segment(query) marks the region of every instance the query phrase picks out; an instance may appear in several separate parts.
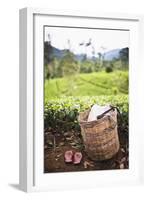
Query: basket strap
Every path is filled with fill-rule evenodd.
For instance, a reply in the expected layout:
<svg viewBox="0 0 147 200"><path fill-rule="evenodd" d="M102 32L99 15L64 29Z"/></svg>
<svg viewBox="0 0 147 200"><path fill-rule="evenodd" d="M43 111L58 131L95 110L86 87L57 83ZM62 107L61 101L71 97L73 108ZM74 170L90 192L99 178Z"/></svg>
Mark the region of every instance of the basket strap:
<svg viewBox="0 0 147 200"><path fill-rule="evenodd" d="M122 118L122 116L119 109L117 108L119 107L111 106L112 108L117 110L117 113L119 117L121 123L123 121Z"/></svg>
<svg viewBox="0 0 147 200"><path fill-rule="evenodd" d="M117 108L119 107L113 106L110 107L114 109L112 110L116 109L118 114L121 116L120 110Z"/></svg>
<svg viewBox="0 0 147 200"><path fill-rule="evenodd" d="M106 111L102 114L97 117L97 119L100 119L106 115L104 114L106 114L112 110L114 111L116 108L117 112L118 116L119 114L120 120L122 120L120 111L119 111L118 107L113 106L109 106L112 107ZM112 128L115 128L117 124L117 122L113 119L111 115L108 115L109 120L111 121L113 125Z"/></svg>
<svg viewBox="0 0 147 200"><path fill-rule="evenodd" d="M116 108L111 106L112 107L97 117L97 119L102 119L100 118L105 117L103 116L112 110L114 110Z"/></svg>

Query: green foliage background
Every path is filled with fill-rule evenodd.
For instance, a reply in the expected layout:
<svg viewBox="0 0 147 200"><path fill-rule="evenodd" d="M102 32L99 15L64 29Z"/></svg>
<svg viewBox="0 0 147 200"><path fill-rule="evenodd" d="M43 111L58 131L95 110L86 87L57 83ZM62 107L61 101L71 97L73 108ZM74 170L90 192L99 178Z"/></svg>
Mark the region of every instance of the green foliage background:
<svg viewBox="0 0 147 200"><path fill-rule="evenodd" d="M88 97L90 96L80 97L65 97L50 100L49 102L45 104L45 111L44 109L45 117L45 128L50 127L59 131L60 132L70 130L72 129L79 130L79 126L77 118L78 118L79 112L89 109L93 104L97 104L101 105L110 104L119 108L122 117L122 121L121 122L123 126L128 126L128 95L114 95L116 96L110 95L111 96L106 95L104 96L96 96Z"/></svg>
<svg viewBox="0 0 147 200"><path fill-rule="evenodd" d="M128 94L128 71L118 71L118 70L111 73L106 73L105 71L89 73L87 74L81 74L81 73L74 76L68 76L61 78L49 79L51 80L45 80L45 102L49 101L53 98L58 98L64 96L94 96L107 95Z"/></svg>
<svg viewBox="0 0 147 200"><path fill-rule="evenodd" d="M90 108L93 104L97 104L102 105L109 104L118 107L121 113L121 125L124 129L128 128L128 87L129 83L128 68L128 52L124 51L121 52L121 59L115 59L112 61L108 61L97 59L93 60L89 60L85 57L83 60L79 61L76 60L74 54L67 49L63 58L59 59L52 57L48 57L46 53L45 56L44 79L45 77L44 86L44 128L46 129L50 127L60 133L73 129L79 132L80 128L77 118L80 112ZM49 53L53 49L47 49Z"/></svg>

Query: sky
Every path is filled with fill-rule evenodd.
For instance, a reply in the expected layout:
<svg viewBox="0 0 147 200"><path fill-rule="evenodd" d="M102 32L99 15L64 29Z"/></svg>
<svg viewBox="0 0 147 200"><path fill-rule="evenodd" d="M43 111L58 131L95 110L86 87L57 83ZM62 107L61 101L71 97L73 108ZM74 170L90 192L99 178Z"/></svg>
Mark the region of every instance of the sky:
<svg viewBox="0 0 147 200"><path fill-rule="evenodd" d="M61 49L65 49L70 48L70 50L76 54L86 53L88 56L92 56L94 54L96 57L98 52L104 53L110 50L120 48L129 47L129 31L116 30L112 30L92 29L72 28L54 27L53 27L45 27L45 41L47 41L51 40L51 44L55 47ZM87 46L85 44L90 42L91 40L91 45ZM79 45L79 44L83 44L84 45Z"/></svg>

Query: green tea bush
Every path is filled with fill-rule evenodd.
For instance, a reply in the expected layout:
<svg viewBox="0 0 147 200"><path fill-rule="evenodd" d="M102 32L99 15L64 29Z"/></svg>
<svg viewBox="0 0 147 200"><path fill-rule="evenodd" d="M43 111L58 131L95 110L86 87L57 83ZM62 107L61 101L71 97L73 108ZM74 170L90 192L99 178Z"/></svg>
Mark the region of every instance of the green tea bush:
<svg viewBox="0 0 147 200"><path fill-rule="evenodd" d="M80 112L90 108L93 104L105 105L108 104L118 107L120 111L121 116L122 120L121 122L126 128L128 125L128 95L113 95L111 96L97 96L87 97L89 96L81 97L64 97L47 101L49 102L45 104L44 115L44 128L46 128L50 127L54 129L60 133L66 131L73 129L76 130L80 130L80 127L77 119Z"/></svg>
<svg viewBox="0 0 147 200"><path fill-rule="evenodd" d="M110 66L109 66L105 68L105 71L108 73L113 72L113 68Z"/></svg>

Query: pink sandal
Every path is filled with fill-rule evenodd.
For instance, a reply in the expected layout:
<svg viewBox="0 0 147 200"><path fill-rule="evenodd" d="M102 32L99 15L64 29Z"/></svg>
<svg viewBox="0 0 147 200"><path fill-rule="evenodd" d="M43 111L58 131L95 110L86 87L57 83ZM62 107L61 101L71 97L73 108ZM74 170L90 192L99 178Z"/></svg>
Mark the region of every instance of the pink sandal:
<svg viewBox="0 0 147 200"><path fill-rule="evenodd" d="M82 153L80 152L76 152L74 155L73 163L76 164L80 164L80 163L82 159Z"/></svg>
<svg viewBox="0 0 147 200"><path fill-rule="evenodd" d="M73 160L73 153L70 149L69 151L66 151L64 155L65 162L67 163L71 163Z"/></svg>

